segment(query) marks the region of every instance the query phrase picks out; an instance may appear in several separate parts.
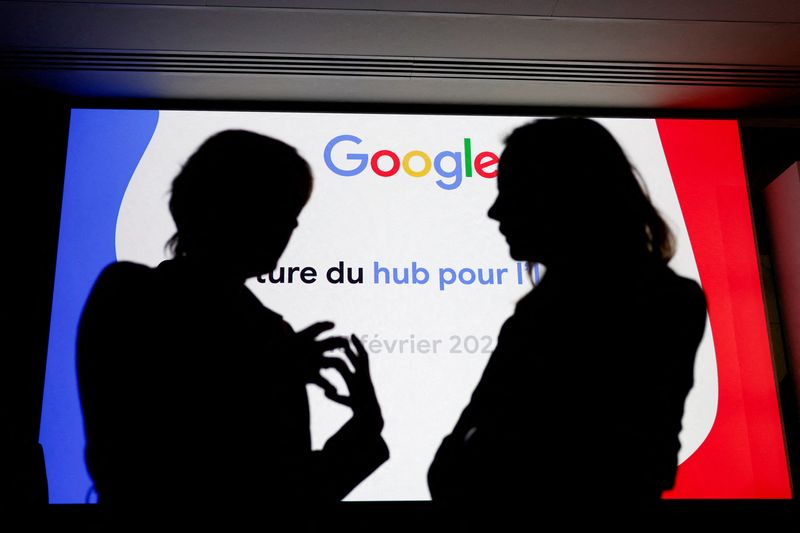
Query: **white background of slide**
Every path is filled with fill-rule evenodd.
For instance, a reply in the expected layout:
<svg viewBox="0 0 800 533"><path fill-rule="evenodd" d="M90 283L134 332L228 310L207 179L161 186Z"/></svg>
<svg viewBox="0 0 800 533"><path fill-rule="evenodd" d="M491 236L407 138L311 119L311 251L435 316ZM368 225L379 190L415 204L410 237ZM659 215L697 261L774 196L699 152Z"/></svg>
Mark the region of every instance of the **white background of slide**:
<svg viewBox="0 0 800 533"><path fill-rule="evenodd" d="M513 313L515 302L530 289L530 282L516 283L516 265L508 256L507 245L486 213L496 195L496 181L475 175L453 190L443 190L435 184L435 173L417 179L401 172L385 179L367 169L357 176L345 177L330 172L323 159L323 149L334 136L348 133L364 140L360 145L341 144L332 156L342 167L351 168L356 164L344 158L347 151L372 154L386 148L402 156L412 150L421 150L432 158L443 150L463 152L463 138L471 138L472 157L485 150L501 154L504 136L530 119L511 117L161 111L157 129L127 189L118 218L116 238L117 257L154 266L168 257L163 246L175 229L167 208L169 186L183 163L209 135L227 129L246 129L272 136L294 145L311 166L315 179L313 193L280 266L313 266L319 274L315 283L263 284L251 279L247 284L265 305L279 313L298 330L324 318L337 322L336 334L356 333L381 350L372 350L372 373L386 422L384 436L391 450L391 459L349 495L350 500L410 500L429 499L425 473L442 438L449 433L479 379L489 355L481 353L486 337L495 338L504 320ZM699 281L696 265L654 119L599 119L619 141L644 180L654 202L675 233L679 249L670 266L680 274ZM680 459L684 460L703 442L713 423L717 406L717 377L711 332L708 326L696 360L695 385L687 401ZM313 444L316 449L349 417L349 410L327 401L318 389L309 387ZM509 268L504 284L453 284L439 290L438 269L447 268ZM426 284L374 285L373 262L385 267L410 267L412 262L428 270L431 279ZM324 272L339 262L364 269L364 284L329 284ZM399 354L400 340L413 336L415 341L440 339L437 354L409 353L409 343ZM466 337L479 339L479 353L466 353ZM459 336L462 353L449 353L455 336ZM252 423L269 425L271 413ZM266 170L265 179L281 179Z"/></svg>

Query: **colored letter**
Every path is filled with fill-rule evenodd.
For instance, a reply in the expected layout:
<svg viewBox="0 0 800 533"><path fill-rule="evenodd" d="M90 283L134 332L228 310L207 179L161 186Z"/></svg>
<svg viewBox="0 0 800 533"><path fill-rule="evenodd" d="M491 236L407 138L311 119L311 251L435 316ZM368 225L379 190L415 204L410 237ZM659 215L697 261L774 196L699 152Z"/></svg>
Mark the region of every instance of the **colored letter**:
<svg viewBox="0 0 800 533"><path fill-rule="evenodd" d="M472 168L471 145L471 138L464 138L464 150L465 172L465 177L472 177Z"/></svg>
<svg viewBox="0 0 800 533"><path fill-rule="evenodd" d="M351 169L342 169L334 164L331 157L334 147L341 142L348 141L359 144L363 141L359 138L352 135L340 135L333 138L326 146L324 150L324 160L329 169L335 173L342 176L353 176L362 172L366 167L368 158L367 154L361 153L350 153L345 156L349 160L357 161L358 165Z"/></svg>
<svg viewBox="0 0 800 533"><path fill-rule="evenodd" d="M418 267L416 262L412 262L412 276L414 284L424 284L428 282L429 278L429 273L427 269L423 267Z"/></svg>
<svg viewBox="0 0 800 533"><path fill-rule="evenodd" d="M398 156L393 152L389 150L380 150L373 155L371 161L371 169L378 175L384 177L390 177L397 173L400 167L400 161ZM379 167L378 162L381 157L388 157L392 160L392 165L389 170L384 171Z"/></svg>
<svg viewBox="0 0 800 533"><path fill-rule="evenodd" d="M421 177L427 174L431 167L431 160L427 154L419 150L415 150L407 153L403 158L402 165L405 172L412 177ZM413 157L417 157L421 158L423 162L423 166L421 170L415 171L411 168L410 161Z"/></svg>
<svg viewBox="0 0 800 533"><path fill-rule="evenodd" d="M443 178L454 178L449 183L442 179L436 181L437 185L446 190L450 190L458 188L462 181L461 153L448 151L443 151L438 154L434 160L434 170ZM453 170L445 170L442 166L442 161L446 158L451 158L453 161Z"/></svg>
<svg viewBox="0 0 800 533"><path fill-rule="evenodd" d="M496 167L493 171L487 171L486 168L490 166L498 164L498 156L491 152L485 151L478 154L475 159L475 171L481 176L485 178L495 178L497 175L497 171Z"/></svg>
<svg viewBox="0 0 800 533"><path fill-rule="evenodd" d="M456 273L453 269L449 268L439 268L439 287L440 291L443 291L446 285L452 285L456 280Z"/></svg>
<svg viewBox="0 0 800 533"><path fill-rule="evenodd" d="M382 267L380 266L378 261L373 262L374 268L374 284L381 284L380 277L382 273L385 277L385 283L388 284L390 283L390 274L388 268Z"/></svg>

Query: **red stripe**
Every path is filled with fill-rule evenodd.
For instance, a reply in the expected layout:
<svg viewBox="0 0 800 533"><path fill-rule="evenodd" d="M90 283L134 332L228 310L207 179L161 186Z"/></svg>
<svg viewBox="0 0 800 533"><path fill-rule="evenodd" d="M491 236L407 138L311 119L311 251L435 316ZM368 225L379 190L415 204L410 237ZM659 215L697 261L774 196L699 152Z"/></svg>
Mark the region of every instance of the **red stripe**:
<svg viewBox="0 0 800 533"><path fill-rule="evenodd" d="M668 498L791 498L789 474L766 323L749 202L737 124L733 121L657 120L656 122L688 232L703 288L706 294L717 362L719 390L718 410L712 430L700 448L680 466L675 489L664 495Z"/></svg>

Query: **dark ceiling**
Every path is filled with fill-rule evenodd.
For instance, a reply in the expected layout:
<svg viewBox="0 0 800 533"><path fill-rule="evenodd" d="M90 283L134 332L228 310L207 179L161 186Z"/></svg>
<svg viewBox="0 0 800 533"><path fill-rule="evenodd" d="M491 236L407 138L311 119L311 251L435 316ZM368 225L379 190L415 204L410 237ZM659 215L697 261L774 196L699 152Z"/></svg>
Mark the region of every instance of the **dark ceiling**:
<svg viewBox="0 0 800 533"><path fill-rule="evenodd" d="M227 101L286 101L390 104L394 103L691 110L796 113L800 105L800 0L659 1L653 0L532 0L528 1L366 0L138 0L74 1L0 1L0 75L9 83L38 87L76 97Z"/></svg>

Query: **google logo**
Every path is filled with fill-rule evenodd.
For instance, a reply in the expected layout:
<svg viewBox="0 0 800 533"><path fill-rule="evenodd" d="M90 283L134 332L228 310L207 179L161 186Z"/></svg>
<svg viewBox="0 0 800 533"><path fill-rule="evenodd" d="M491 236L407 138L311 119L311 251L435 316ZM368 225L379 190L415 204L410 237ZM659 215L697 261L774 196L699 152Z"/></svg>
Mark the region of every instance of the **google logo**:
<svg viewBox="0 0 800 533"><path fill-rule="evenodd" d="M368 164L376 175L387 178L395 175L402 169L405 174L414 178L421 178L427 175L433 170L440 178L435 182L441 189L452 190L460 186L464 177L473 177L473 172L484 178L490 179L497 177L497 165L499 158L494 152L482 151L472 158L471 138L463 138L463 151L442 151L432 157L422 150L412 150L402 156L388 149L382 149L370 154L363 152L354 152L355 146L362 144L362 139L354 135L343 134L332 138L324 148L324 159L327 166L334 173L341 176L354 176L363 172ZM344 160L352 163L342 162L338 164L334 162L334 151L340 152L344 150Z"/></svg>

